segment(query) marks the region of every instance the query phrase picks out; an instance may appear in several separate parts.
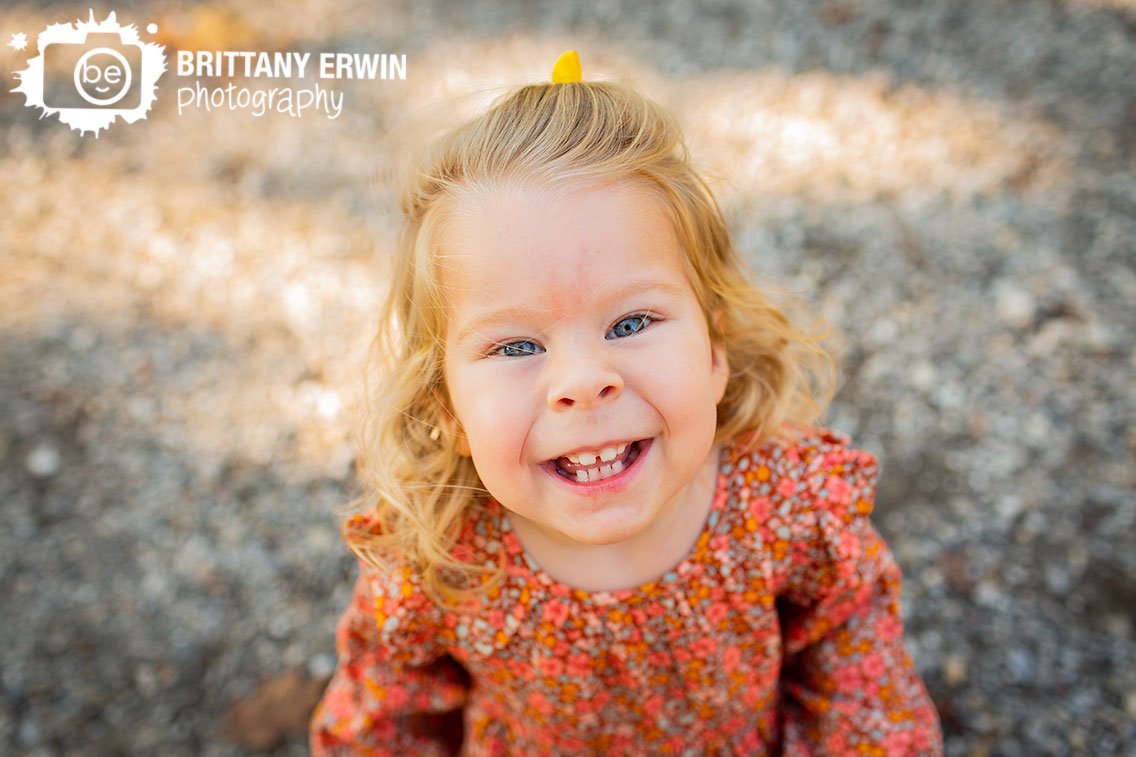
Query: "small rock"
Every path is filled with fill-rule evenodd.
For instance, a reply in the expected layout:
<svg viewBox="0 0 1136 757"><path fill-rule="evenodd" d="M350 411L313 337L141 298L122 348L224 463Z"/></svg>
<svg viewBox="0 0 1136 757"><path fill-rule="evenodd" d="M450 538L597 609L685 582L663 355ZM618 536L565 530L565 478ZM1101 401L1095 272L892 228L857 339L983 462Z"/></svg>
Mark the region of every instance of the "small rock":
<svg viewBox="0 0 1136 757"><path fill-rule="evenodd" d="M887 319L881 319L873 324L869 330L868 334L868 338L875 343L883 345L890 344L895 341L898 334L898 329L894 321Z"/></svg>
<svg viewBox="0 0 1136 757"><path fill-rule="evenodd" d="M1126 639L1130 636L1132 631L1130 619L1124 615L1116 613L1112 613L1105 617L1104 626L1110 636L1120 639Z"/></svg>
<svg viewBox="0 0 1136 757"><path fill-rule="evenodd" d="M1050 563L1045 567L1044 571L1046 586L1051 593L1058 595L1063 595L1069 591L1072 585L1072 578L1067 568L1062 563Z"/></svg>
<svg viewBox="0 0 1136 757"><path fill-rule="evenodd" d="M336 663L332 655L325 653L320 653L315 655L309 660L307 668L309 676L316 679L329 676L333 673Z"/></svg>
<svg viewBox="0 0 1136 757"><path fill-rule="evenodd" d="M82 352L88 350L96 344L97 340L97 336L93 330L83 326L78 326L69 334L69 342L71 349L77 352Z"/></svg>
<svg viewBox="0 0 1136 757"><path fill-rule="evenodd" d="M998 586L988 581L983 581L978 584L974 593L977 603L985 607L992 608L1004 608L1005 604L1006 596Z"/></svg>
<svg viewBox="0 0 1136 757"><path fill-rule="evenodd" d="M995 308L1000 318L1011 327L1018 328L1026 326L1033 317L1036 307L1033 295L1013 282L1002 281L995 285Z"/></svg>
<svg viewBox="0 0 1136 757"><path fill-rule="evenodd" d="M26 468L32 475L38 478L46 478L54 476L59 472L61 465L61 455L55 446L47 442L40 442L28 455L25 461Z"/></svg>
<svg viewBox="0 0 1136 757"><path fill-rule="evenodd" d="M1026 650L1018 648L1012 648L1008 654L1008 661L1011 674L1014 680L1019 683L1025 682L1033 678L1034 670L1034 661L1032 656Z"/></svg>
<svg viewBox="0 0 1136 757"><path fill-rule="evenodd" d="M956 654L951 654L946 658L943 668L944 677L948 685L958 685L966 681L968 676L967 664L965 659L962 655Z"/></svg>
<svg viewBox="0 0 1136 757"><path fill-rule="evenodd" d="M1020 496L1013 494L1007 494L998 500L996 507L999 515L1006 520L1010 520L1023 510L1024 504Z"/></svg>
<svg viewBox="0 0 1136 757"><path fill-rule="evenodd" d="M128 415L134 420L141 423L152 423L155 419L157 412L157 404L153 398L141 395L134 395L126 400L125 407Z"/></svg>
<svg viewBox="0 0 1136 757"><path fill-rule="evenodd" d="M1052 440L1053 429L1052 425L1044 413L1034 413L1029 416L1024 425L1023 429L1027 438L1035 444L1042 444Z"/></svg>
<svg viewBox="0 0 1136 757"><path fill-rule="evenodd" d="M153 695L157 689L157 677L152 666L144 664L137 667L134 672L134 681L140 692L147 696Z"/></svg>
<svg viewBox="0 0 1136 757"><path fill-rule="evenodd" d="M909 374L912 385L916 388L922 391L929 391L936 385L938 374L934 366L929 362L925 360L920 360L912 366Z"/></svg>
<svg viewBox="0 0 1136 757"><path fill-rule="evenodd" d="M280 614L273 617L268 623L267 632L270 637L278 640L283 639L288 636L292 629L291 619L285 614Z"/></svg>
<svg viewBox="0 0 1136 757"><path fill-rule="evenodd" d="M25 747L33 747L39 744L41 740L41 736L40 731L36 722L30 718L26 718L20 723L18 734L19 743Z"/></svg>

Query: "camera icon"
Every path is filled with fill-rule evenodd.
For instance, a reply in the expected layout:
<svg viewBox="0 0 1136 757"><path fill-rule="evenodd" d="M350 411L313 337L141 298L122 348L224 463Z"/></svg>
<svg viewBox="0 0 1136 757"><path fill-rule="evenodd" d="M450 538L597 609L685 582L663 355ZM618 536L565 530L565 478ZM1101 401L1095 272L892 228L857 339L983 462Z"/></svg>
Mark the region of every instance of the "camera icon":
<svg viewBox="0 0 1136 757"><path fill-rule="evenodd" d="M28 60L25 70L14 72L20 84L10 91L24 94L26 106L41 109L44 115L54 115L81 135L92 132L96 135L119 120L131 124L146 118L156 99L159 79L167 69L164 46L153 42L142 42L136 26L119 24L112 10L103 21L96 21L92 9L86 21L79 19L70 24L51 24L38 35L37 44L40 54ZM157 26L151 23L147 27L148 33L155 34Z"/></svg>
<svg viewBox="0 0 1136 757"><path fill-rule="evenodd" d="M49 44L42 51L44 63L43 104L56 109L133 109L139 107L141 99L142 44L124 41L119 33L89 32L82 42L60 42Z"/></svg>

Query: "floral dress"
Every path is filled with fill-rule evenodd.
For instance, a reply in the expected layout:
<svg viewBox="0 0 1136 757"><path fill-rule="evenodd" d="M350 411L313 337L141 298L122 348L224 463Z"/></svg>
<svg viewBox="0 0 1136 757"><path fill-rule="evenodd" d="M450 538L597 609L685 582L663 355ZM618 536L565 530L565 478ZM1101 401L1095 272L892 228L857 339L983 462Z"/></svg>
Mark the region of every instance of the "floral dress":
<svg viewBox="0 0 1136 757"><path fill-rule="evenodd" d="M339 666L311 723L312 754L408 755L448 753L440 714L460 709L464 722L463 755L741 755L942 754L938 717L904 647L900 607L900 571L870 521L878 463L870 453L849 448L847 438L816 428L794 443L770 442L749 451L736 441L723 447L715 500L703 531L686 559L653 582L628 590L592 592L574 589L551 578L526 554L497 503L491 501L467 518L462 541L466 560L497 562L503 550L506 575L476 615L448 610L431 602L410 570L387 574L363 564L353 599L338 625Z"/></svg>

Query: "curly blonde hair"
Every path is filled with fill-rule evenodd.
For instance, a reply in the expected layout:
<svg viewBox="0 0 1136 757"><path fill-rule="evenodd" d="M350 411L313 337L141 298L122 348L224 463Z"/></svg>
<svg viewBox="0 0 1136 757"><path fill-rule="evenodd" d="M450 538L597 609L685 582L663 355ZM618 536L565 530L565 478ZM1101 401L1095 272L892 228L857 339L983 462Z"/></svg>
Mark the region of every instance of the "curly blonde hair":
<svg viewBox="0 0 1136 757"><path fill-rule="evenodd" d="M692 167L679 127L669 113L631 87L609 81L527 85L510 93L482 115L460 126L429 146L409 176L400 204L406 219L398 245L391 287L370 354L364 412L357 433L360 455L356 464L365 493L349 505L355 516L345 525L345 537L352 550L367 563L389 567L395 555L403 570L413 570L435 601L467 600L500 576L499 566L468 563L456 548L465 513L488 498L470 458L459 453L463 434L451 410L442 368L447 311L436 265L448 213L470 193L486 192L506 181L545 183L567 188L624 182L655 190L673 223L690 281L706 315L712 340L725 346L731 373L717 413L717 441L740 437L755 445L773 436L786 437L818 418L834 394L835 362L821 344L828 334L816 326L802 331L749 279L710 189Z"/></svg>

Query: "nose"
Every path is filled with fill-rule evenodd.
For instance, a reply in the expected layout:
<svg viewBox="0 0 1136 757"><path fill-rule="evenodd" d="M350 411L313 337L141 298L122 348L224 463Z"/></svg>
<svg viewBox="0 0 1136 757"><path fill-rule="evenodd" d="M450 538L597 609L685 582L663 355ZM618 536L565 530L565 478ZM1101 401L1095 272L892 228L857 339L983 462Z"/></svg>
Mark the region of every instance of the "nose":
<svg viewBox="0 0 1136 757"><path fill-rule="evenodd" d="M555 360L549 361L548 367L551 373L548 396L548 406L554 410L565 410L569 408L586 409L614 399L621 393L624 383L621 374L599 355L563 354Z"/></svg>

